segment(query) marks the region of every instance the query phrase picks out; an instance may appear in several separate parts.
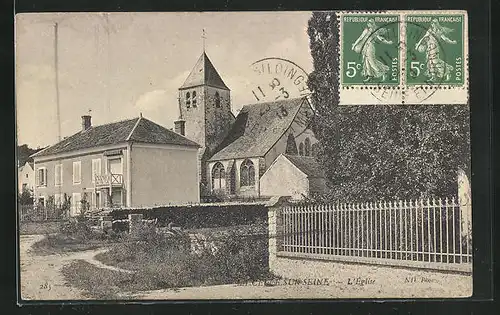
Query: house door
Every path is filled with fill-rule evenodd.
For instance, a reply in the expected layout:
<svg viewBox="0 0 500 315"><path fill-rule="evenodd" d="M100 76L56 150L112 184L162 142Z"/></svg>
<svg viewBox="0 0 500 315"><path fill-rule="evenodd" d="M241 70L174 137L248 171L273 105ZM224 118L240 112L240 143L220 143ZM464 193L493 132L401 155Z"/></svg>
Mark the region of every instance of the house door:
<svg viewBox="0 0 500 315"><path fill-rule="evenodd" d="M93 208L96 209L96 210L101 208L101 195L100 191L96 191L93 195Z"/></svg>

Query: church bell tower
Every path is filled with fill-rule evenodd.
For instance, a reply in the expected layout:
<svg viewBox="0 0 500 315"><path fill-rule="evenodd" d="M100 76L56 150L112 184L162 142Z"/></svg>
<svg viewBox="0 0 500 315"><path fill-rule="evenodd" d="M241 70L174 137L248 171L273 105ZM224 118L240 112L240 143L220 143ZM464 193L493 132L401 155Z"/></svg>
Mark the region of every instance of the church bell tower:
<svg viewBox="0 0 500 315"><path fill-rule="evenodd" d="M235 118L231 111L230 96L230 91L224 82L205 52L204 50L183 85L179 89L179 120L175 122L176 128L180 134L182 131L187 138L196 142L202 147L199 153L199 167L201 184L206 187L206 169L205 162L212 154L228 133Z"/></svg>

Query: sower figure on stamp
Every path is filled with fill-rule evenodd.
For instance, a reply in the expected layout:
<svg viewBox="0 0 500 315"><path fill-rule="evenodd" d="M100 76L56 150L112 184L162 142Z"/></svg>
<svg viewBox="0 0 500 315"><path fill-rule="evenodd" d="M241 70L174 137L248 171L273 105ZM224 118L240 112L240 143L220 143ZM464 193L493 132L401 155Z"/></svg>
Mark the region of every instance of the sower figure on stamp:
<svg viewBox="0 0 500 315"><path fill-rule="evenodd" d="M437 79L445 79L445 81L449 81L451 72L454 68L445 62L440 56L439 41L440 40L450 44L456 44L457 42L447 37L447 34L453 31L453 29L440 25L437 19L433 19L430 26L423 37L419 41L414 48L421 53L425 53L426 59L426 69L425 74L429 79L429 81L434 81Z"/></svg>
<svg viewBox="0 0 500 315"><path fill-rule="evenodd" d="M362 76L366 78L365 82L373 78L381 78L384 82L386 78L386 73L390 70L389 66L385 64L376 58L375 44L377 41L386 44L392 44L392 41L384 38L387 32L387 28L377 28L373 19L369 19L366 27L356 41L352 44L352 50L362 55Z"/></svg>

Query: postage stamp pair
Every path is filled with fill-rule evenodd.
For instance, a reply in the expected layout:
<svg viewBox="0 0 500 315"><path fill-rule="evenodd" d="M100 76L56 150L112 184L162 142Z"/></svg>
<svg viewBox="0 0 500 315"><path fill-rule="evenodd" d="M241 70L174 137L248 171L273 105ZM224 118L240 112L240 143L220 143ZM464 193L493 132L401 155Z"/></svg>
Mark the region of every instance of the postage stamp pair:
<svg viewBox="0 0 500 315"><path fill-rule="evenodd" d="M458 93L452 102L467 103L467 93L461 93L467 89L467 62L468 58L467 15L466 11L413 11L409 12L388 11L374 13L366 12L340 13L338 16L340 20L340 81L342 90L367 90L376 100L384 103L427 102L434 103L437 90L453 90ZM344 91L344 103L352 103L352 92ZM387 96L379 97L382 90L395 90L400 92L383 92ZM433 92L420 93L430 90ZM441 97L437 97L438 103Z"/></svg>

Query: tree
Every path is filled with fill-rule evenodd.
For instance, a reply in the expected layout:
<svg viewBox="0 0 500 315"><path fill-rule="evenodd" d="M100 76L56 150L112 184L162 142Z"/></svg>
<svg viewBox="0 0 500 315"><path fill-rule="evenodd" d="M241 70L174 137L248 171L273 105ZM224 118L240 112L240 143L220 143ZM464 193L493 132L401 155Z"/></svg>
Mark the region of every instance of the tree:
<svg viewBox="0 0 500 315"><path fill-rule="evenodd" d="M34 200L33 199L33 194L31 190L25 187L24 186L21 193L19 193L18 200L19 204L24 205L33 205Z"/></svg>
<svg viewBox="0 0 500 315"><path fill-rule="evenodd" d="M23 145L17 146L17 157L19 165L20 166L24 165L27 162L32 162L33 160L30 156L35 153L41 150L43 150L39 148L35 149L30 148L28 145L24 144Z"/></svg>
<svg viewBox="0 0 500 315"><path fill-rule="evenodd" d="M298 153L298 151L296 143L292 133L290 133L287 140L286 151L285 149L286 154L295 155L299 154Z"/></svg>
<svg viewBox="0 0 500 315"><path fill-rule="evenodd" d="M419 198L457 195L456 175L459 167L470 173L469 107L462 105L391 105L373 106L339 105L339 57L338 20L333 12L314 12L309 22L308 31L314 70L309 77L308 83L316 113L312 127L319 142L317 157L324 166L329 188L328 198L345 201L358 201Z"/></svg>

